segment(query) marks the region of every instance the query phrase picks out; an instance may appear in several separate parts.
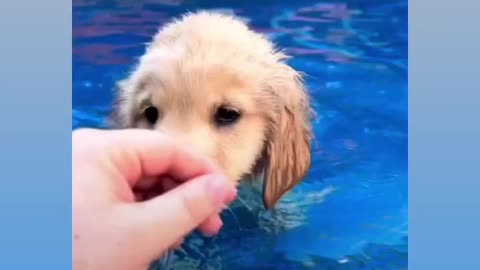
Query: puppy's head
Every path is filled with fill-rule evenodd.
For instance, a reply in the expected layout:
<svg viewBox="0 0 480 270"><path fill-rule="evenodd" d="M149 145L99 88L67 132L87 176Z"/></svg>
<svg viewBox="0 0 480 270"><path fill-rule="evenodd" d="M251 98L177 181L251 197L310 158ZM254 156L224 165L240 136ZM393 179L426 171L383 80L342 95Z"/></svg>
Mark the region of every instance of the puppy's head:
<svg viewBox="0 0 480 270"><path fill-rule="evenodd" d="M309 102L298 73L283 62L286 57L281 53L275 51L272 44L262 36L249 30L245 24L235 18L212 13L202 12L188 15L167 25L156 35L130 76L118 84L117 99L111 119L115 128L145 128L157 130L168 134L213 160L231 180L236 182L249 175L260 175L264 176L263 195L264 206L268 209L272 208L281 197L286 192L302 179L310 164L310 141Z"/></svg>

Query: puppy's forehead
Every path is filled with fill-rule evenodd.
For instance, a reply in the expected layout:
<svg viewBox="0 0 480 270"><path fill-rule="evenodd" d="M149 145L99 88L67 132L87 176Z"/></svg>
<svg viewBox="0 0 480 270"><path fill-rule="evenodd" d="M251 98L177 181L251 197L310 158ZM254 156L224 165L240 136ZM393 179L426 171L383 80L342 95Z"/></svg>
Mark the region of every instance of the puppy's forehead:
<svg viewBox="0 0 480 270"><path fill-rule="evenodd" d="M254 107L251 103L251 98L257 89L259 84L255 77L247 74L241 68L246 69L245 65L240 65L228 59L220 59L213 57L199 57L194 55L187 56L181 47L152 51L142 57L140 68L145 75L143 80L149 89L151 96L159 102L187 108L201 104L210 106L213 103L217 105L225 103L242 107Z"/></svg>

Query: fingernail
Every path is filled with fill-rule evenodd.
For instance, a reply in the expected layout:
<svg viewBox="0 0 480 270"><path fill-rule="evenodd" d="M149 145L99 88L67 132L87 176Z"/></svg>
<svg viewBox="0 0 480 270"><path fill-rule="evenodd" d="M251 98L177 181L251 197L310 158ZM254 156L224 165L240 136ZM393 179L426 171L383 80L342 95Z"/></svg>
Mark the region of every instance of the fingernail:
<svg viewBox="0 0 480 270"><path fill-rule="evenodd" d="M221 207L226 204L228 204L233 200L236 195L236 189L228 180L223 177L217 177L212 177L209 181L207 187L207 191L213 200L215 205Z"/></svg>

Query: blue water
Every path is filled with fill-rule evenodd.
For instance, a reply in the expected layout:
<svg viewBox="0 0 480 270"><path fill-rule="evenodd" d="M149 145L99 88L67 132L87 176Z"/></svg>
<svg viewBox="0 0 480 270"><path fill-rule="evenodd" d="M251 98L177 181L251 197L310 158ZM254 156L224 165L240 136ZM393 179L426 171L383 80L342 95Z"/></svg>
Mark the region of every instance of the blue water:
<svg viewBox="0 0 480 270"><path fill-rule="evenodd" d="M217 9L244 17L254 29L266 34L293 57L289 62L293 67L308 74L306 80L318 117L313 122L316 140L311 169L305 180L284 198L273 215L262 210L258 194L250 187L242 187L239 198L223 216L225 224L220 234L212 239L205 239L194 233L173 257L171 269L340 269L344 270L371 269L407 269L408 252L407 173L407 0L359 0L322 2L298 0L292 1L183 1L179 0L147 1L85 1L73 0L73 90L72 111L73 129L80 127L101 127L112 100L112 84L126 74L144 50L144 45L162 24L188 10Z"/></svg>

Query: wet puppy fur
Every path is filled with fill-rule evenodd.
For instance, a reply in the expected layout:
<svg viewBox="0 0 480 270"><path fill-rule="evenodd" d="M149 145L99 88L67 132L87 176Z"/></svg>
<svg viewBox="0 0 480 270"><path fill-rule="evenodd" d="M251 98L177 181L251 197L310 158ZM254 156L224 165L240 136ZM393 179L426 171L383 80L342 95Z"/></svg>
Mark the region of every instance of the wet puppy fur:
<svg viewBox="0 0 480 270"><path fill-rule="evenodd" d="M265 209L272 209L283 195L301 181L310 166L310 154L311 132L310 119L312 112L300 74L285 63L288 57L263 36L250 30L244 22L232 16L203 11L188 14L162 27L147 46L146 51L128 77L118 83L115 101L109 123L112 128L140 128L157 130L171 136L207 157L223 170L226 176L236 184L249 179L263 179L262 192L263 201Z"/></svg>

